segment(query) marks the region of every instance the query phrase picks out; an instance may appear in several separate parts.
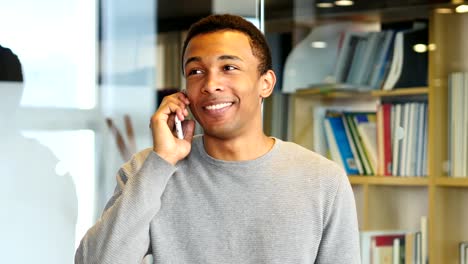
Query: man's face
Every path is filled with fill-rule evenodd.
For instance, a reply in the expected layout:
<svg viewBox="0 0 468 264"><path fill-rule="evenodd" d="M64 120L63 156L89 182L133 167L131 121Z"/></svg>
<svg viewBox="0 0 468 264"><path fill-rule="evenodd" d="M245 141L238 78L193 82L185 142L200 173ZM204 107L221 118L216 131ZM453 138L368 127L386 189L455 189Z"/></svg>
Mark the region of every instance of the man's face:
<svg viewBox="0 0 468 264"><path fill-rule="evenodd" d="M253 55L249 40L245 34L235 31L219 31L215 32L199 35L190 40L184 55L184 74L186 78L187 95L190 101L190 108L194 116L203 128L206 135L221 138L230 138L243 135L254 129L261 127L261 111L262 89L265 85L264 77L260 75L257 68L259 64L258 58Z"/></svg>

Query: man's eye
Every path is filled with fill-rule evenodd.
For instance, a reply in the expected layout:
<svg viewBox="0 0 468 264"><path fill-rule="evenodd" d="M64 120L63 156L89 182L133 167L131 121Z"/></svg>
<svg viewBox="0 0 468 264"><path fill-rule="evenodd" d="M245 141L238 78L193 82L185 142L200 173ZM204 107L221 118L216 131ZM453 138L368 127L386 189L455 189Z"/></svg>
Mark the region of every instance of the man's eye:
<svg viewBox="0 0 468 264"><path fill-rule="evenodd" d="M224 70L227 71L231 71L237 69L235 66L230 65L226 65L225 67L224 65Z"/></svg>
<svg viewBox="0 0 468 264"><path fill-rule="evenodd" d="M189 70L187 74L189 76L199 74L203 73L202 72L202 71L198 69L192 69L194 70Z"/></svg>

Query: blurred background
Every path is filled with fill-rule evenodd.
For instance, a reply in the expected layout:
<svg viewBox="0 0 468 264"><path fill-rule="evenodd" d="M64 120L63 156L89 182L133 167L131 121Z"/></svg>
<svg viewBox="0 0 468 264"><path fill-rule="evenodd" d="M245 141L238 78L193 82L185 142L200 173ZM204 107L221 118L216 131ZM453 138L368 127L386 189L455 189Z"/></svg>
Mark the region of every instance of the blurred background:
<svg viewBox="0 0 468 264"><path fill-rule="evenodd" d="M347 1L289 0L170 0L41 0L0 0L0 165L1 172L0 197L0 263L72 263L75 250L84 234L99 217L115 186L115 175L121 165L135 152L151 146L149 120L163 96L184 87L184 81L180 72L180 52L185 33L190 24L207 15L215 13L231 13L243 16L251 21L264 32L272 49L273 61L278 80L273 96L264 102L264 125L267 133L282 139L292 138L288 121L289 97L295 90L326 79L329 72L320 73L320 76L294 76L284 80L285 69L290 52L312 33L312 29L326 23L349 20L348 14L353 14L354 22L363 23L370 29L379 29L379 21L406 20L425 18L431 5L455 2L438 0L384 1L356 0L353 5L331 3ZM319 59L310 66L317 71L325 64L335 65ZM336 50L314 50L316 55L336 51ZM317 78L301 81L303 77Z"/></svg>

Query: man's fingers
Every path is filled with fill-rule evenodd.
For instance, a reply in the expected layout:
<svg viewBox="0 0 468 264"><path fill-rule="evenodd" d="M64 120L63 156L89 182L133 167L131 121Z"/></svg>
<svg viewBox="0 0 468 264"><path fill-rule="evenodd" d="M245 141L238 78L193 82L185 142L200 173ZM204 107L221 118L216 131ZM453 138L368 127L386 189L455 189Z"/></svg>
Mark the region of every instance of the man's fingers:
<svg viewBox="0 0 468 264"><path fill-rule="evenodd" d="M187 105L189 104L188 98L182 93L181 92L168 96L166 96L163 100L158 110L167 115L169 115L172 113L176 113L180 120L184 120L185 116L188 115L187 109Z"/></svg>
<svg viewBox="0 0 468 264"><path fill-rule="evenodd" d="M184 139L190 142L191 142L194 134L195 126L195 121L193 120L184 120L186 121L182 122L182 125L184 133Z"/></svg>

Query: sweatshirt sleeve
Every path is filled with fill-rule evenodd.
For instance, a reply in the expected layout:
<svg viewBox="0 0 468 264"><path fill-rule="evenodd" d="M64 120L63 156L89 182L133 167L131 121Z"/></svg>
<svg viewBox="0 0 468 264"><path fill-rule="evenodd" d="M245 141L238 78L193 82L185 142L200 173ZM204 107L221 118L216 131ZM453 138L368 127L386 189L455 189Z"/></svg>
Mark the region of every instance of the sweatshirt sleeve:
<svg viewBox="0 0 468 264"><path fill-rule="evenodd" d="M81 241L75 255L75 264L105 264L109 263L116 264L120 263L131 264L141 263L150 245L150 235L149 230L151 221L158 212L161 205L161 198L168 180L175 171L175 167L165 161L154 152L149 149L137 154L117 172L117 186L113 196L108 203L101 217L94 226L90 228Z"/></svg>
<svg viewBox="0 0 468 264"><path fill-rule="evenodd" d="M355 201L352 188L345 173L339 175L338 185L329 216L327 218L322 237L316 262L322 264L357 264L361 263L360 258L359 233L356 209Z"/></svg>

